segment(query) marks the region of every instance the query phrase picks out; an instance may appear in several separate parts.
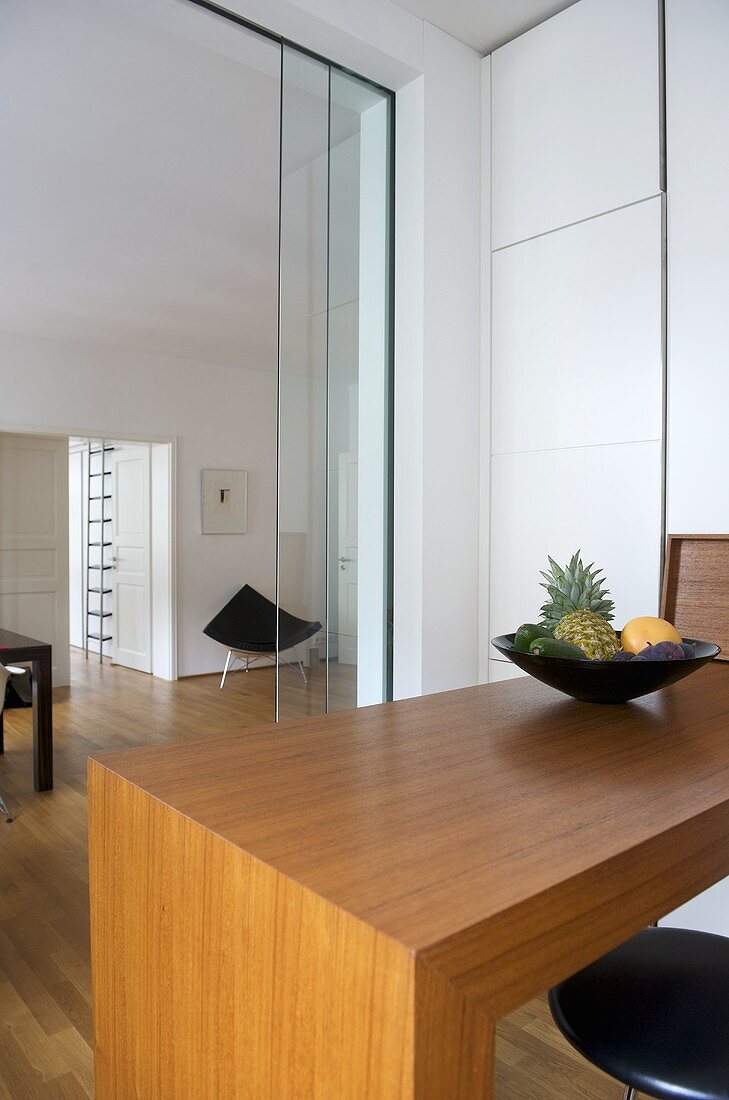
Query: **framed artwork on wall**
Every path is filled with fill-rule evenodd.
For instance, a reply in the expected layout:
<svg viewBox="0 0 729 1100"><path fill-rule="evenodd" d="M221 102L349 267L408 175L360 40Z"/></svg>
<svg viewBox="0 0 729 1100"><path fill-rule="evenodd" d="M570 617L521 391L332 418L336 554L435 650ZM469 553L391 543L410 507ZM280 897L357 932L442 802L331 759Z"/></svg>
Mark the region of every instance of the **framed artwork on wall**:
<svg viewBox="0 0 729 1100"><path fill-rule="evenodd" d="M235 470L203 469L202 474L202 534L245 534L247 527L247 471L234 469Z"/></svg>

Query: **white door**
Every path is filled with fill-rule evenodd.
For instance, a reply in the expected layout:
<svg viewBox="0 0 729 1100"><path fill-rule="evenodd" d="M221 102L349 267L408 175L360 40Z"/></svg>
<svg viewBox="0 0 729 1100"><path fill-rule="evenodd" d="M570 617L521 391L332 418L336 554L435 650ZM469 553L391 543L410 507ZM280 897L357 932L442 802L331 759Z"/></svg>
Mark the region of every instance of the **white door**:
<svg viewBox="0 0 729 1100"><path fill-rule="evenodd" d="M70 675L69 630L68 438L1 433L0 438L0 624L3 628L52 644L53 680L55 686L69 685Z"/></svg>
<svg viewBox="0 0 729 1100"><path fill-rule="evenodd" d="M338 582L338 661L343 664L357 664L357 617L358 561L357 523L358 505L358 467L356 454L344 453L339 455L339 495Z"/></svg>
<svg viewBox="0 0 729 1100"><path fill-rule="evenodd" d="M115 663L147 673L152 671L151 646L151 597L150 446L121 447L112 454L112 573L113 603L112 656Z"/></svg>

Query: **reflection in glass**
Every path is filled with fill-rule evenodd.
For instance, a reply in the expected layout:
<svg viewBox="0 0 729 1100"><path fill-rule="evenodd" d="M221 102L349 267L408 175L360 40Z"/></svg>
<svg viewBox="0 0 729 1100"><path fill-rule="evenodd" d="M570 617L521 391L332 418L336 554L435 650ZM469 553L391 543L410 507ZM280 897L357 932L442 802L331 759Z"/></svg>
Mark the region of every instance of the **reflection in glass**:
<svg viewBox="0 0 729 1100"><path fill-rule="evenodd" d="M387 643L389 511L389 434L388 427L390 346L389 341L390 97L366 83L340 71L332 70L330 116L328 374L329 410L328 513L329 529L327 666L328 670L328 711L379 702L387 697Z"/></svg>
<svg viewBox="0 0 729 1100"><path fill-rule="evenodd" d="M281 136L279 426L278 509L278 605L285 611L307 621L326 623L326 605L327 277L328 106L329 66L286 46L283 50ZM326 711L326 672L324 632L297 649L277 653L277 714L278 720Z"/></svg>
<svg viewBox="0 0 729 1100"><path fill-rule="evenodd" d="M279 504L278 587L280 607L304 619L320 621L322 632L299 648L307 682L288 652L278 654L278 719L380 702L390 694L391 469L390 391L391 383L391 97L366 83L287 47L283 48L279 409Z"/></svg>

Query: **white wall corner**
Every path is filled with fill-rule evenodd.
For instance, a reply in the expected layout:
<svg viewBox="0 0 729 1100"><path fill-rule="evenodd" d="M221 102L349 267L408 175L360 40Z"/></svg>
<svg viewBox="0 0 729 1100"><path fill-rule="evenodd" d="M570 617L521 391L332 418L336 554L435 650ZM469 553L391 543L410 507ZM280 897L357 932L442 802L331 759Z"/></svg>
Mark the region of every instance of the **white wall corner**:
<svg viewBox="0 0 729 1100"><path fill-rule="evenodd" d="M398 92L396 103L396 189L395 208L396 260L395 288L396 308L395 345L394 538L394 698L405 698L422 694L423 507L423 320L424 298L424 77L420 76Z"/></svg>
<svg viewBox="0 0 729 1100"><path fill-rule="evenodd" d="M229 0L227 6L230 10L271 31L278 34L384 86L396 90L413 80L423 69L423 24L420 19L392 0L368 0L367 4L353 3L349 0ZM136 4L140 0L126 0Z"/></svg>
<svg viewBox="0 0 729 1100"><path fill-rule="evenodd" d="M480 161L480 56L473 50L427 23L424 35L425 86L424 111L423 522L423 693L446 690L474 684L477 679L478 622L480 293L481 166Z"/></svg>
<svg viewBox="0 0 729 1100"><path fill-rule="evenodd" d="M490 602L490 536L491 428L491 140L491 56L481 60L481 252L480 371L480 444L479 467L479 551L478 576L478 683L484 683L490 680L489 650L490 646L489 606Z"/></svg>

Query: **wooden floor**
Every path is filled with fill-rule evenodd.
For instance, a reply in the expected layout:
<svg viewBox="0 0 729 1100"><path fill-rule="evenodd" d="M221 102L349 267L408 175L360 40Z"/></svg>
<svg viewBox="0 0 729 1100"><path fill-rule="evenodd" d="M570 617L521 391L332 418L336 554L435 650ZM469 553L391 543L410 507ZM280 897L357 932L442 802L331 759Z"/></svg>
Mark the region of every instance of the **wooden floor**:
<svg viewBox="0 0 729 1100"><path fill-rule="evenodd" d="M56 789L39 795L32 791L31 711L14 709L5 713L6 753L0 759L0 790L17 817L11 825L0 824L0 1100L24 1100L89 1097L93 1095L88 930L85 777L87 755L147 743L187 738L271 721L273 714L273 669L233 673L221 694L217 677L197 677L172 684L124 669L99 664L72 652L72 687L54 692ZM621 1100L621 1087L591 1067L570 1050L553 1027L544 1001L539 999L502 1021L498 1031L496 1098L508 1100ZM287 679L287 713L308 712L324 685L315 676L307 689L299 678ZM341 706L352 694L351 674L344 670L329 688Z"/></svg>

